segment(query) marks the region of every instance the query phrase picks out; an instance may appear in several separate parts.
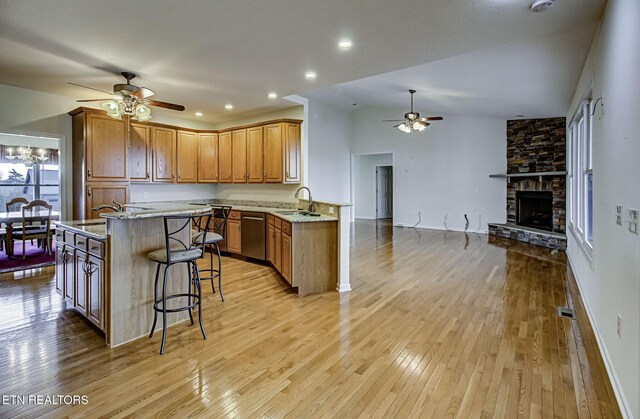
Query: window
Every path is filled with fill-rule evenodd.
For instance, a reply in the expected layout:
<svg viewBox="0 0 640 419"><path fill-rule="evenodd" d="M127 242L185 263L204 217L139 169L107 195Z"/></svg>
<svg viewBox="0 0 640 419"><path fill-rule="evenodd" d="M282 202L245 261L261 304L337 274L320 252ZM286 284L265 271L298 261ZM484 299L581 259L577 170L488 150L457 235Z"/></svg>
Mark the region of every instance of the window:
<svg viewBox="0 0 640 419"><path fill-rule="evenodd" d="M569 139L567 152L568 160L568 187L569 209L569 226L582 245L587 246L589 250L593 248L593 178L592 155L592 121L591 114L592 102L590 93L578 109L569 126Z"/></svg>

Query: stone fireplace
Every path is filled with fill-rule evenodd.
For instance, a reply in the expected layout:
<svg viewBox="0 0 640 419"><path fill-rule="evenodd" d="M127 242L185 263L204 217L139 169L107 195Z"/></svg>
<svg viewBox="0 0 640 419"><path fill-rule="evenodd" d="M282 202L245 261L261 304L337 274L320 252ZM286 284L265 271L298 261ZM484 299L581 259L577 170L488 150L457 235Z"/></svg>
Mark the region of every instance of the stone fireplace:
<svg viewBox="0 0 640 419"><path fill-rule="evenodd" d="M489 224L489 230L491 234L554 248L566 249L565 227L566 221L566 150L565 117L554 118L507 121L507 173L494 175L491 177L506 178L507 198L506 206L507 224Z"/></svg>

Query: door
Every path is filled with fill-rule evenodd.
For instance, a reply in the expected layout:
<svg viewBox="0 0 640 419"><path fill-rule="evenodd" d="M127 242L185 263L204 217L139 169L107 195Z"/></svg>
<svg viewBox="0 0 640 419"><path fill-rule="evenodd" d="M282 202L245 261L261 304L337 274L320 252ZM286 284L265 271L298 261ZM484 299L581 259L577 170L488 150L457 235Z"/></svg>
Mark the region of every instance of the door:
<svg viewBox="0 0 640 419"><path fill-rule="evenodd" d="M87 315L87 295L88 273L87 267L88 255L84 252L76 251L75 264L75 287L76 293L75 306L78 311L86 317Z"/></svg>
<svg viewBox="0 0 640 419"><path fill-rule="evenodd" d="M291 236L283 232L282 235L282 243L281 272L284 278L291 284L291 278L292 256L292 241Z"/></svg>
<svg viewBox="0 0 640 419"><path fill-rule="evenodd" d="M241 220L233 220L229 219L227 222L227 239L226 237L227 251L230 253L241 254Z"/></svg>
<svg viewBox="0 0 640 419"><path fill-rule="evenodd" d="M165 182L170 183L175 181L174 161L176 144L176 131L172 129L157 127L152 127L153 175L153 182Z"/></svg>
<svg viewBox="0 0 640 419"><path fill-rule="evenodd" d="M267 240L266 247L267 247L266 251L267 261L273 264L274 263L275 243L275 228L273 224L268 224L267 229Z"/></svg>
<svg viewBox="0 0 640 419"><path fill-rule="evenodd" d="M56 240L56 261L55 280L55 284L56 290L64 299L65 293L64 294L65 277L65 267L64 260L65 246L63 242Z"/></svg>
<svg viewBox="0 0 640 419"><path fill-rule="evenodd" d="M103 325L103 308L101 304L104 275L104 262L100 259L90 255L86 261L86 272L88 292L88 301L87 318L102 329Z"/></svg>
<svg viewBox="0 0 640 419"><path fill-rule="evenodd" d="M247 183L247 130L237 130L232 132L232 169L233 177L232 179L233 183Z"/></svg>
<svg viewBox="0 0 640 419"><path fill-rule="evenodd" d="M232 183L232 143L231 132L219 133L218 145L219 159L218 158L219 180L220 183Z"/></svg>
<svg viewBox="0 0 640 419"><path fill-rule="evenodd" d="M247 181L250 183L262 183L264 178L263 155L263 128L261 127L256 127L247 129Z"/></svg>
<svg viewBox="0 0 640 419"><path fill-rule="evenodd" d="M129 172L129 180L137 182L149 182L151 178L150 168L151 164L151 147L149 135L149 127L144 125L131 123L129 138L128 168Z"/></svg>
<svg viewBox="0 0 640 419"><path fill-rule="evenodd" d="M393 188L393 177L392 166L378 166L376 169L376 219L385 219L392 218Z"/></svg>
<svg viewBox="0 0 640 419"><path fill-rule="evenodd" d="M281 229L275 228L275 237L274 241L275 243L274 256L274 260L273 264L280 273L282 269L282 234Z"/></svg>
<svg viewBox="0 0 640 419"><path fill-rule="evenodd" d="M93 183L91 184L87 184L86 191L86 219L100 219L99 213L104 212L108 212L109 210L94 211L91 209L101 205L113 205L114 200L122 204L128 203L128 186L125 184L115 184L117 185L107 184Z"/></svg>
<svg viewBox="0 0 640 419"><path fill-rule="evenodd" d="M300 160L301 156L300 147L300 124L286 123L285 154L284 152L285 162L285 176L284 183L300 183L301 175L300 177L301 164Z"/></svg>
<svg viewBox="0 0 640 419"><path fill-rule="evenodd" d="M283 180L283 145L282 130L283 124L272 124L264 127L264 152L265 182L270 183L281 183Z"/></svg>
<svg viewBox="0 0 640 419"><path fill-rule="evenodd" d="M88 182L93 181L127 181L127 147L128 145L125 122L124 121L116 120L106 115L98 114L87 114L87 121L86 144L86 179Z"/></svg>
<svg viewBox="0 0 640 419"><path fill-rule="evenodd" d="M177 183L196 183L198 172L197 168L198 154L198 141L197 134L193 132L183 131L177 131L177 151L176 155L177 177Z"/></svg>
<svg viewBox="0 0 640 419"><path fill-rule="evenodd" d="M63 249L64 278L64 296L66 301L73 306L75 303L75 291L74 293L75 285L74 252L71 248L67 247Z"/></svg>
<svg viewBox="0 0 640 419"><path fill-rule="evenodd" d="M198 133L198 183L214 183L218 181L218 134L202 133Z"/></svg>

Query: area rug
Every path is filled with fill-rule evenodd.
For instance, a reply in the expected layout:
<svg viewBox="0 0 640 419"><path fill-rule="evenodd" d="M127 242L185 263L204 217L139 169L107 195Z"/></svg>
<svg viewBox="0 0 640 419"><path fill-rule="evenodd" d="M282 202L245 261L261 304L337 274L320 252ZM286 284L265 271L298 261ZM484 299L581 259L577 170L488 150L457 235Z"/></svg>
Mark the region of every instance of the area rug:
<svg viewBox="0 0 640 419"><path fill-rule="evenodd" d="M28 240L26 245L26 259L22 260L22 242L16 242L14 249L16 259L9 259L6 254L5 250L0 252L0 273L4 273L16 271L43 267L55 264L55 241L53 241L52 251L52 255L50 256L40 248L37 247L35 240L33 246Z"/></svg>

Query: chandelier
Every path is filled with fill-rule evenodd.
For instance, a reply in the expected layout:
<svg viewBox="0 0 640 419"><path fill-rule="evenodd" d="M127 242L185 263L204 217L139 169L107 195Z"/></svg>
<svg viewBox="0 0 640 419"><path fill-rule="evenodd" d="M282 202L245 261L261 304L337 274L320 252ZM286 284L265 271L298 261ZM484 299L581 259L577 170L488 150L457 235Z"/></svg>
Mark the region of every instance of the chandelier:
<svg viewBox="0 0 640 419"><path fill-rule="evenodd" d="M41 148L37 150L37 154L34 154L34 150L31 149L29 145L26 148L22 147L18 147L16 151L19 153L15 155L13 153L13 148L9 147L7 150L8 153L5 158L12 161L18 158L18 163L22 163L26 165L38 164L48 160L48 156L46 156L45 150Z"/></svg>

